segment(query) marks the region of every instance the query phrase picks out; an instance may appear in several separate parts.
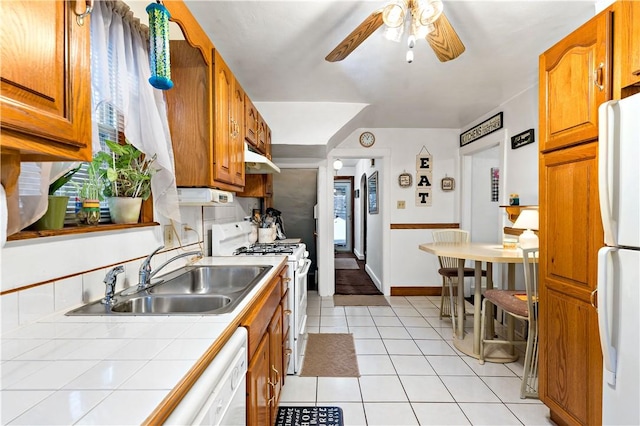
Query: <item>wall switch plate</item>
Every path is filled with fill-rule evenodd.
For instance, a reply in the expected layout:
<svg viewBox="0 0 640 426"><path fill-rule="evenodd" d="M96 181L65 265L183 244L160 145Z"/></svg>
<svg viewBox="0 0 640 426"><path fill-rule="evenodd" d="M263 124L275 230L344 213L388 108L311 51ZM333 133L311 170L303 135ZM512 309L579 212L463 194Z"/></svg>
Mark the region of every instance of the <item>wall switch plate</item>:
<svg viewBox="0 0 640 426"><path fill-rule="evenodd" d="M405 209L405 201L403 200L401 201L397 201L397 209Z"/></svg>
<svg viewBox="0 0 640 426"><path fill-rule="evenodd" d="M174 235L173 230L171 225L165 225L164 228L164 243L165 247L172 247L173 245L173 239Z"/></svg>

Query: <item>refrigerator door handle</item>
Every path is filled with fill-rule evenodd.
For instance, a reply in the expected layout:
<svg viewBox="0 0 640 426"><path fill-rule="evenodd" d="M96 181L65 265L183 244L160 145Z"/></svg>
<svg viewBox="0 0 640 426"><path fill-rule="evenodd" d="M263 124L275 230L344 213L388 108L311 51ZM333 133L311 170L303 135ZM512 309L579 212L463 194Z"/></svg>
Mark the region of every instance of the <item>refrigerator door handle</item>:
<svg viewBox="0 0 640 426"><path fill-rule="evenodd" d="M618 101L607 101L599 106L599 112L598 169L598 176L599 198L602 222L603 223L605 244L612 246L617 245L617 230L613 210L612 188L614 167L613 167L616 132L616 117L619 113L619 108Z"/></svg>
<svg viewBox="0 0 640 426"><path fill-rule="evenodd" d="M611 343L610 323L609 325L610 316L608 302L608 291L607 284L609 282L609 269L610 255L618 249L611 247L602 247L598 253L598 271L597 284L598 322L601 346L603 355L604 367L603 375L606 382L613 386L616 384L617 357L616 350Z"/></svg>

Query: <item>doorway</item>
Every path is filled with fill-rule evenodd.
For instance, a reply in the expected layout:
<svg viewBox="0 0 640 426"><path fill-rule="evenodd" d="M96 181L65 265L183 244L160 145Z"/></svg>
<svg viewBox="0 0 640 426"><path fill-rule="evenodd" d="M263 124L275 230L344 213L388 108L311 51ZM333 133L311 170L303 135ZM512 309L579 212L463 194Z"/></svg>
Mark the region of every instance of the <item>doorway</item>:
<svg viewBox="0 0 640 426"><path fill-rule="evenodd" d="M353 250L353 177L335 177L334 180L334 238L334 250L337 252L344 252L351 253Z"/></svg>

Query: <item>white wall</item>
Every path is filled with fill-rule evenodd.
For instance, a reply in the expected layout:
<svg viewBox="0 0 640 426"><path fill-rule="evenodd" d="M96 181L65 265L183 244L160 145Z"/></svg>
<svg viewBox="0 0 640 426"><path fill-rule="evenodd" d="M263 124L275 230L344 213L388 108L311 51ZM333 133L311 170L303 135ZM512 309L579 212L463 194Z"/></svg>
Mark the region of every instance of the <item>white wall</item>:
<svg viewBox="0 0 640 426"><path fill-rule="evenodd" d="M461 223L463 227L470 227L470 195L462 193L461 185L465 155L499 145L501 180L499 205L508 204L508 193L519 193L521 204L538 205L538 103L537 86L533 86L460 129L368 129L376 135L376 142L373 148L362 148L358 142L358 136L364 129L357 129L329 153L326 164L332 164L334 158L361 158L387 161L380 176L380 199L382 215L375 226L380 227L381 239L368 247L367 255L376 259L375 274L381 281L381 288L385 294L389 294L391 286L439 286L441 282L436 258L418 249L419 244L431 241L431 230L390 230L390 225L396 223ZM415 170L416 156L424 145L433 156L433 205L429 207L417 207L415 203ZM500 112L503 111L503 129L459 149L459 136L461 132ZM509 138L532 127L535 133L535 143L512 150ZM333 274L325 273L325 280L319 280L319 290L322 296L333 294ZM440 179L446 176L456 178L456 190L446 193L440 190ZM405 171L413 174L414 180L411 188L400 188L397 181L398 175ZM333 268L333 252L328 248L329 239L326 248L320 255L326 267ZM504 211L500 208L498 228L511 225ZM319 184L329 196L331 183L326 176ZM356 169L355 180L357 188L362 171ZM405 201L406 209L397 209L397 201ZM324 228L331 225L328 220L321 217L320 221L326 221ZM357 236L360 224L356 220L355 231ZM383 276L378 275L378 258ZM362 250L356 237L356 250ZM329 204L319 196L319 203ZM374 226L370 221L368 228Z"/></svg>

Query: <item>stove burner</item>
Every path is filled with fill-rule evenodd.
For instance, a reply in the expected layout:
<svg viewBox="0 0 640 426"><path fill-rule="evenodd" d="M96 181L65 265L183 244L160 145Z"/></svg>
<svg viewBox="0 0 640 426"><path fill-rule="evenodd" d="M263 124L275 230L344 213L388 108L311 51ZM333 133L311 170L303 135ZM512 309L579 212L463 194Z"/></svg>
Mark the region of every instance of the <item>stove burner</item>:
<svg viewBox="0 0 640 426"><path fill-rule="evenodd" d="M252 245L248 247L241 247L237 249L234 253L234 255L257 255L280 254L293 254L294 250L298 248L298 244L291 244L287 243L283 244L275 243L258 243Z"/></svg>

